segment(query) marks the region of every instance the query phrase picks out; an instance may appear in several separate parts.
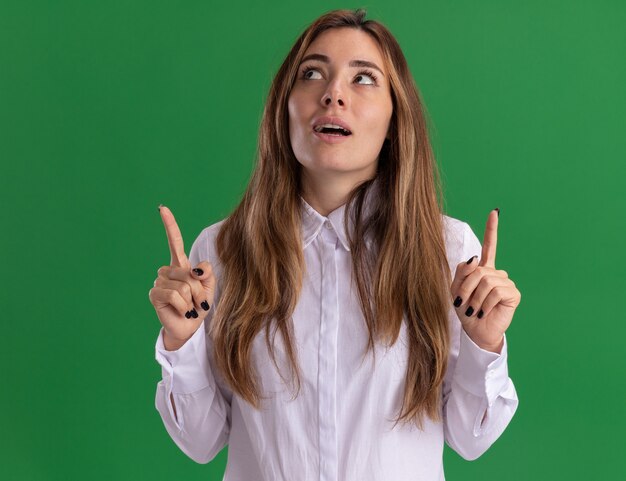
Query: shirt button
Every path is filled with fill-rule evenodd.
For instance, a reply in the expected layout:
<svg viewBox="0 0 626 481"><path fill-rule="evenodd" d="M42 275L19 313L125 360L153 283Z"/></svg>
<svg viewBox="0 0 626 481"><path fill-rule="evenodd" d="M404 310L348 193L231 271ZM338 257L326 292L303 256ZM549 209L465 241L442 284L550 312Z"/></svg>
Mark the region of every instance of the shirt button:
<svg viewBox="0 0 626 481"><path fill-rule="evenodd" d="M330 229L332 228L332 223L331 225L330 221L326 220L324 223L325 228Z"/></svg>

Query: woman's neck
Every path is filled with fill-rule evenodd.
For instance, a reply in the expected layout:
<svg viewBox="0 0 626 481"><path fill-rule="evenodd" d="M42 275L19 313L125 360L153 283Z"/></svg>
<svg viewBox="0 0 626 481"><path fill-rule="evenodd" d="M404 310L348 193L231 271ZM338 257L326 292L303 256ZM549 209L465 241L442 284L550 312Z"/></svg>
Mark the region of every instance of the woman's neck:
<svg viewBox="0 0 626 481"><path fill-rule="evenodd" d="M304 171L302 179L302 196L306 202L318 212L321 216L326 216L347 202L349 193L358 185L368 179L355 178L354 174L345 176L337 175L328 176L310 175Z"/></svg>

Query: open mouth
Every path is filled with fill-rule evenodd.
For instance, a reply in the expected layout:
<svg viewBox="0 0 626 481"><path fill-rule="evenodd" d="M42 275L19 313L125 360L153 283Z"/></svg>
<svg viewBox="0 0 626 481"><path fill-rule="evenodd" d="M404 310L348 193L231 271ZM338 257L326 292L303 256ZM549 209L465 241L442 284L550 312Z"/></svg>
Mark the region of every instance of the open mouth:
<svg viewBox="0 0 626 481"><path fill-rule="evenodd" d="M352 134L349 130L343 128L337 125L322 124L314 127L314 131L320 133L336 136L348 136Z"/></svg>

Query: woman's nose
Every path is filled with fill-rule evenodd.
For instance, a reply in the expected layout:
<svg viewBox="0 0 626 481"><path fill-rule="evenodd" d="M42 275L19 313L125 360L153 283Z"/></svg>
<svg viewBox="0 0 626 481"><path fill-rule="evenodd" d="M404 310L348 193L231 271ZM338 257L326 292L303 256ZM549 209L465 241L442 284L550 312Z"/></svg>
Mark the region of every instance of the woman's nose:
<svg viewBox="0 0 626 481"><path fill-rule="evenodd" d="M341 95L335 94L336 95L331 94L333 93L327 92L322 99L322 102L324 106L330 106L333 102L342 107L346 104L345 103Z"/></svg>
<svg viewBox="0 0 626 481"><path fill-rule="evenodd" d="M328 107L335 104L341 107L346 106L347 102L347 97L344 93L336 81L335 83L329 84L328 88L322 97L321 102L324 107Z"/></svg>

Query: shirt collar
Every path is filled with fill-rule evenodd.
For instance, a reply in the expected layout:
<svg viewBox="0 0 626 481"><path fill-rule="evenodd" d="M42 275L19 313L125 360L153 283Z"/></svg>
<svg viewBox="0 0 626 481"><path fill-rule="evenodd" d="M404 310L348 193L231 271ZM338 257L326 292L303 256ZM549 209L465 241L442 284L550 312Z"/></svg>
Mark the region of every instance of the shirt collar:
<svg viewBox="0 0 626 481"><path fill-rule="evenodd" d="M326 221L330 222L341 244L346 251L350 251L348 236L344 226L344 219L346 204L342 205L331 212L325 217L319 213L300 196L302 217L302 230L303 248L305 248L318 236L323 228ZM368 216L372 208L372 197L377 192L378 180L375 180L366 193L364 201L364 218ZM352 233L354 229L354 219L349 215L349 227Z"/></svg>

